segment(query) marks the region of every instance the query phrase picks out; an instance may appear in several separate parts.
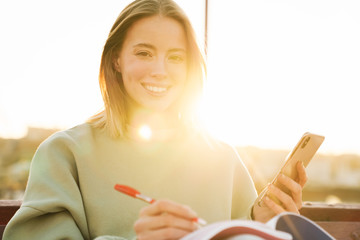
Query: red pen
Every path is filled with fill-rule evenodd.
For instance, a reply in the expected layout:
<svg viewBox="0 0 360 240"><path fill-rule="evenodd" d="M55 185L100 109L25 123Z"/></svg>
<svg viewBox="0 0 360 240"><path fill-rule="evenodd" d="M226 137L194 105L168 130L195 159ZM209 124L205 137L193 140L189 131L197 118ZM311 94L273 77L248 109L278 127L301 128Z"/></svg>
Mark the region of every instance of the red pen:
<svg viewBox="0 0 360 240"><path fill-rule="evenodd" d="M152 198L142 194L137 190L128 186L124 185L117 184L114 186L115 190L116 190L123 193L127 195L144 201L151 204L155 202L155 199ZM194 218L193 221L198 223L202 225L206 225L207 223L204 219L200 218Z"/></svg>

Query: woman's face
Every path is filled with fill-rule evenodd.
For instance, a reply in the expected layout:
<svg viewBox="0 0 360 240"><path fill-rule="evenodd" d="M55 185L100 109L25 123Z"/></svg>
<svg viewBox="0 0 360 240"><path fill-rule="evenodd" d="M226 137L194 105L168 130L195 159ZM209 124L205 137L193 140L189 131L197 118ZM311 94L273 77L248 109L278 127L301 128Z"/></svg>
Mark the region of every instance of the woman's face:
<svg viewBox="0 0 360 240"><path fill-rule="evenodd" d="M141 19L134 23L128 30L121 50L115 64L116 68L121 74L126 92L137 106L154 111L163 111L167 110L175 105L174 103L179 99L184 89L187 73L187 49L185 32L181 24L172 18L157 16L152 16Z"/></svg>

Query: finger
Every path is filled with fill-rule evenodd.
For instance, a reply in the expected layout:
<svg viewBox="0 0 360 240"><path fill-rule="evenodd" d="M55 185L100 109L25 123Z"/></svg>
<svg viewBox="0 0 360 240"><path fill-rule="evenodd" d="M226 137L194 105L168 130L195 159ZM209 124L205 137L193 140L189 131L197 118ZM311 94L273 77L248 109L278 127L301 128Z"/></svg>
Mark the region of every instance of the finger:
<svg viewBox="0 0 360 240"><path fill-rule="evenodd" d="M259 195L258 197L255 201L254 205L256 205L260 207L262 206L262 202L264 197L265 197L266 194L268 189L267 189L269 184L271 183L269 183Z"/></svg>
<svg viewBox="0 0 360 240"><path fill-rule="evenodd" d="M306 173L306 170L303 164L303 162L299 161L297 164L298 178L297 180L301 187L305 187L304 186L306 183L308 179L308 177Z"/></svg>
<svg viewBox="0 0 360 240"><path fill-rule="evenodd" d="M266 195L263 199L263 203L269 208L276 214L280 214L280 213L285 211L285 209L281 207L281 206L277 204L271 199L267 196Z"/></svg>
<svg viewBox="0 0 360 240"><path fill-rule="evenodd" d="M193 231L198 228L198 225L194 222L190 220L182 218L180 218L170 214L165 214L156 216L148 217L144 217L135 222L134 227L134 228L136 232L140 232L150 230L155 230L163 228L175 228L190 232Z"/></svg>
<svg viewBox="0 0 360 240"><path fill-rule="evenodd" d="M298 212L298 209L292 197L291 197L287 194L274 185L270 183L269 188L269 193L277 197L283 205L284 209L291 212Z"/></svg>
<svg viewBox="0 0 360 240"><path fill-rule="evenodd" d="M135 239L140 240L150 240L155 239L159 240L164 239L169 240L176 239L176 240L181 238L185 236L190 233L190 232L179 229L173 228L162 228L164 229L159 229L155 231L149 231L140 233L136 235L138 237Z"/></svg>
<svg viewBox="0 0 360 240"><path fill-rule="evenodd" d="M193 219L197 217L197 215L190 207L168 200L158 200L152 204L147 207L143 208L140 213L140 217L143 216L154 216L159 215L165 212L180 217L188 219Z"/></svg>
<svg viewBox="0 0 360 240"><path fill-rule="evenodd" d="M278 178L278 182L285 186L286 188L290 190L292 198L295 203L297 209L300 209L302 206L302 188L299 183L296 182L290 178L282 174L280 174Z"/></svg>

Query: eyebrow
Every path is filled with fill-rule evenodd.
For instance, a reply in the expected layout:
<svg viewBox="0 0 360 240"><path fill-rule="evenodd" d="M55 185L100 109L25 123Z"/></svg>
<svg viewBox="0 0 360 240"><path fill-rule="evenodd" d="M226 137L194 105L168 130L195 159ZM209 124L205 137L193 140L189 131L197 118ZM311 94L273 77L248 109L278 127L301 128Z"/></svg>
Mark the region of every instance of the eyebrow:
<svg viewBox="0 0 360 240"><path fill-rule="evenodd" d="M156 47L150 44L146 43L139 43L134 45L133 44L133 48L140 47L144 47L149 48L155 50L156 50ZM173 52L177 52L179 51L187 53L186 52L186 50L182 48L173 48L168 51Z"/></svg>
<svg viewBox="0 0 360 240"><path fill-rule="evenodd" d="M156 49L153 45L146 43L140 43L133 45L134 48L139 47L144 47L148 48L156 50L154 49Z"/></svg>

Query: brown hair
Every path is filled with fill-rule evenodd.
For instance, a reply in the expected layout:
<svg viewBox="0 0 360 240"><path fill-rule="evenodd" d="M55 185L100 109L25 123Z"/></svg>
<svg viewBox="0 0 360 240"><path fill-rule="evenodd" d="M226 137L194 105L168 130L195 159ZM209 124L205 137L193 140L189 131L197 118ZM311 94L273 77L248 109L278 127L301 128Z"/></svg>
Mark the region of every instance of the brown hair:
<svg viewBox="0 0 360 240"><path fill-rule="evenodd" d="M121 74L117 72L113 65L113 61L117 56L122 46L129 28L133 23L143 18L158 15L174 19L180 23L183 27L186 35L189 57L188 57L186 86L182 99L182 105L179 111L186 126L189 122L192 126L195 118L194 108L197 98L201 95L203 87L203 80L206 76L206 67L203 55L196 38L194 31L188 18L179 6L173 0L136 0L125 7L120 14L113 25L109 34L102 53L99 76L99 82L105 109L88 120L93 126L107 130L111 136L115 137L124 136L127 122L126 107L126 92L124 88Z"/></svg>

